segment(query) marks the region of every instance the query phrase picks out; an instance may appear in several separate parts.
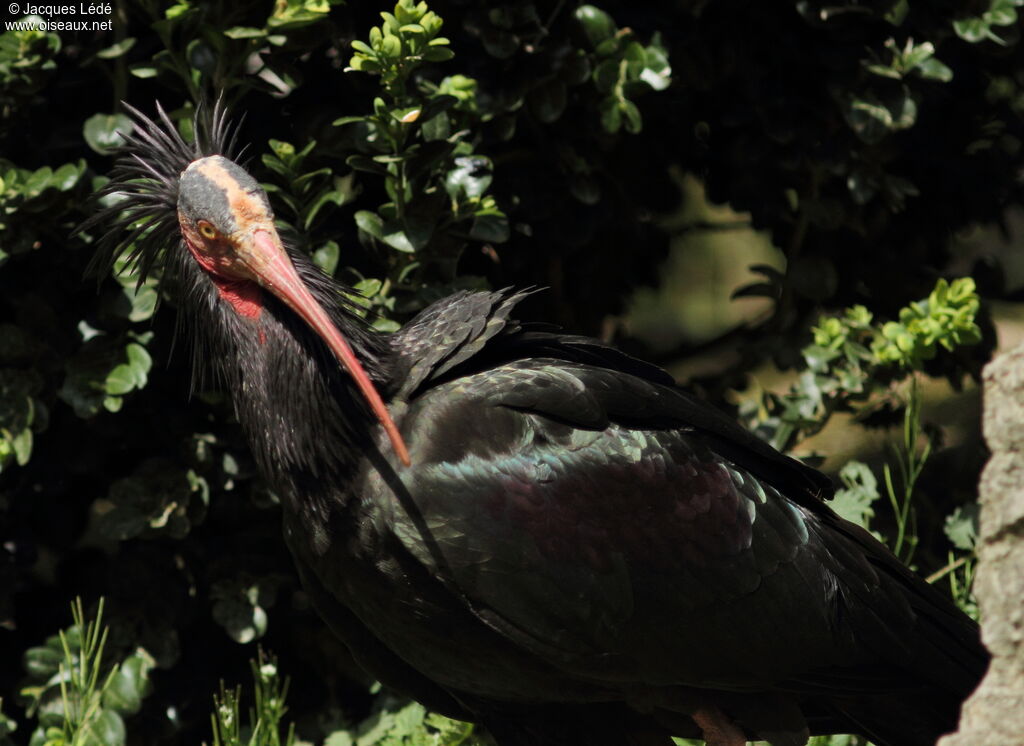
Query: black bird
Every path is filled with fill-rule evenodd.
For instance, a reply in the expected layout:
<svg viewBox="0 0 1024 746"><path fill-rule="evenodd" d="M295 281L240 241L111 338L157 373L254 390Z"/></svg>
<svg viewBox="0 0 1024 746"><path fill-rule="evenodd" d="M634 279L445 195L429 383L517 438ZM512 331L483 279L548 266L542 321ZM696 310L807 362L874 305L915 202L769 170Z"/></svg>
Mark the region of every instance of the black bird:
<svg viewBox="0 0 1024 746"><path fill-rule="evenodd" d="M159 266L195 344L195 355L222 375L263 475L283 501L285 537L318 611L370 675L447 716L486 723L501 746L666 745L673 733L727 746L763 738L778 746L803 745L810 733L859 732L881 746L925 746L955 727L960 703L979 681L988 660L973 623L862 529L836 516L823 501L832 487L823 475L775 451L719 412L682 391L665 372L592 339L518 322L511 315L525 292L459 292L430 306L397 333L377 334L352 310L349 291L280 240L266 193L233 158L235 133L221 110L196 120L197 144L186 144L162 109L155 121L129 107L135 122L103 194L122 200L97 212L82 228L104 227L97 263L104 270L126 251L143 277Z"/></svg>

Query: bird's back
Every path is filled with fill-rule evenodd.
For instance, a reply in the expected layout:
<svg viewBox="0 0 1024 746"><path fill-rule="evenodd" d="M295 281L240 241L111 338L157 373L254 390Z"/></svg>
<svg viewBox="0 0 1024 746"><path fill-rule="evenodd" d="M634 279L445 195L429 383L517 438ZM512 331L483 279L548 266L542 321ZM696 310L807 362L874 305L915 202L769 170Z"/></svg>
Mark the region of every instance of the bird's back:
<svg viewBox="0 0 1024 746"><path fill-rule="evenodd" d="M326 588L348 587L333 597L403 664L465 708L510 733L523 721L521 710L621 705L621 722L632 722L636 708L651 712L653 727L684 735L687 716L707 702L721 709L749 734L797 744L808 730L870 733L880 745L926 743L955 724L956 705L979 679L985 660L973 623L902 565L869 534L835 516L818 497L826 490L821 475L775 452L724 416L680 391L663 372L591 340L523 327L508 320L516 294L468 294L429 311L395 340L395 349L411 351L397 407L406 410L399 424L410 449L413 467L394 470L382 459L371 459L357 484L359 515L350 547L359 547L358 571L332 555L315 561Z"/></svg>

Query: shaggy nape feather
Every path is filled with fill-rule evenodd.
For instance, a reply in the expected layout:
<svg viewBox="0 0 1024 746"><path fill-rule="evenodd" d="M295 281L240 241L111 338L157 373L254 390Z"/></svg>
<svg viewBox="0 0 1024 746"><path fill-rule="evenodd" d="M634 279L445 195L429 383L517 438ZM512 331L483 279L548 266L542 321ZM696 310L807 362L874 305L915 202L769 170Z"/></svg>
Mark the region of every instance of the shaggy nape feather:
<svg viewBox="0 0 1024 746"><path fill-rule="evenodd" d="M170 257L172 246L180 242L177 212L180 176L192 161L211 155L220 155L236 161L244 154L245 148L237 149L237 134L241 122L231 123L221 98L211 107L204 104L197 106L193 119L194 143L186 142L161 105L156 103L157 117L155 121L127 103L121 102L131 116L132 130L120 134L124 142L115 151L116 162L109 182L93 196L100 208L75 231L81 233L98 226L107 227L99 240L99 250L90 263L89 272L101 280L109 274L121 256L127 258L122 272L136 273L138 287L158 268L162 282L175 276L175 266Z"/></svg>

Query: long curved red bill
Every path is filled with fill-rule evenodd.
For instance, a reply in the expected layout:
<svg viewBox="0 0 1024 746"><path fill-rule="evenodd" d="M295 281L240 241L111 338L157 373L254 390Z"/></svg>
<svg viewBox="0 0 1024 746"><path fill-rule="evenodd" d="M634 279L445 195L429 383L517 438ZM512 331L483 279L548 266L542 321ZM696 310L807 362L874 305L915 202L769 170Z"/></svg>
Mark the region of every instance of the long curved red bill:
<svg viewBox="0 0 1024 746"><path fill-rule="evenodd" d="M291 261L274 235L263 229L254 231L253 240L256 250L252 256L245 257L246 263L263 287L270 291L294 311L322 338L351 377L385 431L399 460L408 467L411 463L408 450L400 433L380 396L350 347L320 305L312 296L298 276Z"/></svg>

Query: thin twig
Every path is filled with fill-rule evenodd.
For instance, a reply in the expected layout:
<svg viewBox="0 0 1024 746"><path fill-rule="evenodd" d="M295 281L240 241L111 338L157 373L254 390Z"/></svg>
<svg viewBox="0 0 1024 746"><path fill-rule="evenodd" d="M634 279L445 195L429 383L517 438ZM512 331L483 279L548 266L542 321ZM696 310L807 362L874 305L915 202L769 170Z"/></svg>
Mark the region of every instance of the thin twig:
<svg viewBox="0 0 1024 746"><path fill-rule="evenodd" d="M933 573L925 578L926 582L930 584L934 583L965 564L974 557L972 555L965 555Z"/></svg>

